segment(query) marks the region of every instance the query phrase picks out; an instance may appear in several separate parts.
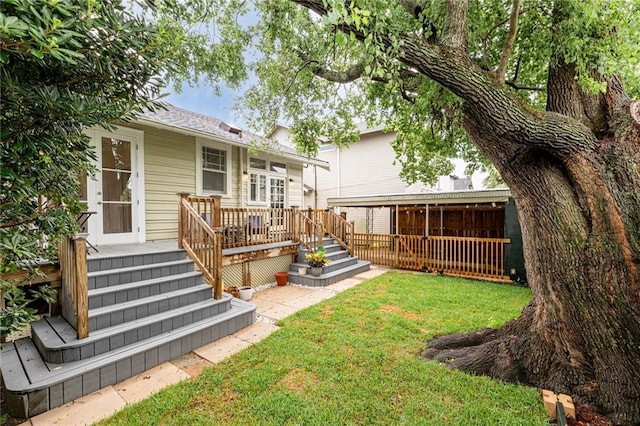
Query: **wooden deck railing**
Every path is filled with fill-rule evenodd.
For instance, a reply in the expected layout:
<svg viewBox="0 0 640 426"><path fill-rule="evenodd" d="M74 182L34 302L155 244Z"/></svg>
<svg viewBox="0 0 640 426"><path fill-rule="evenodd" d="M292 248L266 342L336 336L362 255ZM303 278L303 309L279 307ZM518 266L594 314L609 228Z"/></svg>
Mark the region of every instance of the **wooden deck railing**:
<svg viewBox="0 0 640 426"><path fill-rule="evenodd" d="M186 194L180 194L203 220L213 229L221 228L224 239L222 248L230 248L286 241L295 239L295 223L296 209L290 208L221 208L219 196L203 197L193 197Z"/></svg>
<svg viewBox="0 0 640 426"><path fill-rule="evenodd" d="M214 298L219 300L222 296L222 249L223 235L220 228L213 230L185 196L180 198L178 209L178 229L178 243L179 247L184 249L193 260L197 267L203 274L206 280L214 289Z"/></svg>
<svg viewBox="0 0 640 426"><path fill-rule="evenodd" d="M78 339L86 338L89 334L88 311L88 292L87 255L87 243L85 234L79 234L73 237L67 237L62 240L60 244L58 254L62 285L62 312L64 317L70 322L75 324Z"/></svg>
<svg viewBox="0 0 640 426"><path fill-rule="evenodd" d="M511 240L500 238L478 238L400 235L355 233L353 242L355 255L361 259L370 261L375 264L403 269L416 270L422 270L426 269L452 275L501 281L510 281L504 270L505 246Z"/></svg>
<svg viewBox="0 0 640 426"><path fill-rule="evenodd" d="M428 248L429 258L428 265L429 269L440 271L453 275L471 276L481 278L505 278L504 260L505 256L505 244L510 242L510 239L498 238L482 238L448 237L433 236L428 238Z"/></svg>

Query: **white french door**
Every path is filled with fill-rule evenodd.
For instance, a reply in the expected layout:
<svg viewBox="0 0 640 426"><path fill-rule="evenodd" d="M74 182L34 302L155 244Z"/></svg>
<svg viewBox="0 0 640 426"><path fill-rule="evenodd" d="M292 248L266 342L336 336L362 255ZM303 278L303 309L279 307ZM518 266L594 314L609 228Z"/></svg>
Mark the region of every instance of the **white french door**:
<svg viewBox="0 0 640 426"><path fill-rule="evenodd" d="M129 129L120 129L115 133L98 130L93 131L92 143L97 157L95 177L89 179L87 185L87 194L88 210L97 212L89 219L89 240L93 245L128 243L140 242L144 241L144 235L141 231L141 223L144 219L144 215L141 209L141 201L143 190L140 175L140 161L142 140L142 132Z"/></svg>

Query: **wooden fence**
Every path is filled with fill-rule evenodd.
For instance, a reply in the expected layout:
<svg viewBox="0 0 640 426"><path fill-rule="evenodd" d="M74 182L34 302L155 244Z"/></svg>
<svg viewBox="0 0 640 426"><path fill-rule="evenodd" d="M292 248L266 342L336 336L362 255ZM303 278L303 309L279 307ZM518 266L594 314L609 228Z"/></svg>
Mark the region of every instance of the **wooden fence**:
<svg viewBox="0 0 640 426"><path fill-rule="evenodd" d="M451 275L493 280L494 281L509 281L509 277L505 275L504 266L505 244L509 243L510 239L478 238L451 237L379 234L372 234L354 233L354 254L360 258L379 265L402 269L415 270L429 270Z"/></svg>

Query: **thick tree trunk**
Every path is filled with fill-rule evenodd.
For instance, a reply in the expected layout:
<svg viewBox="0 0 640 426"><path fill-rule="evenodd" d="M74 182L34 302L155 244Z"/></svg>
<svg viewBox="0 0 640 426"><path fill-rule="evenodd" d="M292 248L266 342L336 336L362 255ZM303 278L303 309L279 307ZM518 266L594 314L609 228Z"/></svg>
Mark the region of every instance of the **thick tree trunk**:
<svg viewBox="0 0 640 426"><path fill-rule="evenodd" d="M424 355L465 371L521 382L572 395L578 403L587 403L620 424L640 424L640 122L630 114L630 103L617 79L610 79L605 95L587 95L576 86L573 67L558 61L559 66L550 70L548 86L548 113L534 111L478 67L465 52L466 19L447 19L443 38L447 43L432 44L413 34L395 35L402 40L397 59L410 68L439 83L464 101L465 129L477 146L499 170L517 202L523 236L527 273L534 297L521 316L499 329L438 337L429 343ZM318 0L292 0L322 15L328 14L328 3ZM466 16L466 1L449 1L447 5L447 17ZM378 38L385 46L397 46L396 40L378 32ZM340 29L365 39L360 29L343 24Z"/></svg>
<svg viewBox="0 0 640 426"><path fill-rule="evenodd" d="M485 330L464 335L441 336L429 343L424 355L465 371L521 382L572 395L579 403L587 403L620 424L640 424L640 124L633 121L628 106L610 117L608 135L602 138L595 149L584 149L568 155L555 155L550 151L524 146L508 157L497 147L505 145L498 140L501 129L487 129L486 123L475 120L473 107L467 110L467 130L479 147L494 161L517 201L524 242L527 273L534 297L520 317L498 330ZM547 135L551 139L561 132ZM558 146L567 141L557 140Z"/></svg>

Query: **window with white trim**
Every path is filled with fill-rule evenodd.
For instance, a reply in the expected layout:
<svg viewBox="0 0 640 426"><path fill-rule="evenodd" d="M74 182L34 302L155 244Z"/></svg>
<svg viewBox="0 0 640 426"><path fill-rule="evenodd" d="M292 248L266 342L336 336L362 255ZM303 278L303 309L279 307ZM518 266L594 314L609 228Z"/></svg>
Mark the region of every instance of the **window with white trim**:
<svg viewBox="0 0 640 426"><path fill-rule="evenodd" d="M267 176L264 174L254 173L250 173L250 191L249 198L251 202L258 203L267 203Z"/></svg>
<svg viewBox="0 0 640 426"><path fill-rule="evenodd" d="M215 195L230 196L231 191L230 186L231 180L230 176L231 168L231 152L229 147L211 142L199 140L197 146L199 157L197 174L197 191L202 194L207 195Z"/></svg>
<svg viewBox="0 0 640 426"><path fill-rule="evenodd" d="M285 196L284 191L286 187L284 184L287 171L287 164L282 162L268 160L249 156L248 160L249 170L249 175L248 202L251 204L259 204L274 207L274 203L279 207L284 207ZM276 198L277 202L273 203Z"/></svg>

